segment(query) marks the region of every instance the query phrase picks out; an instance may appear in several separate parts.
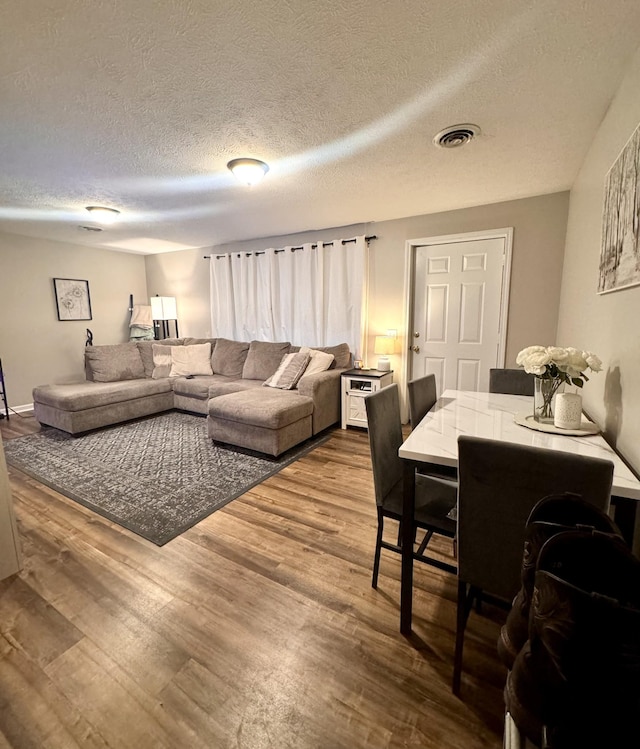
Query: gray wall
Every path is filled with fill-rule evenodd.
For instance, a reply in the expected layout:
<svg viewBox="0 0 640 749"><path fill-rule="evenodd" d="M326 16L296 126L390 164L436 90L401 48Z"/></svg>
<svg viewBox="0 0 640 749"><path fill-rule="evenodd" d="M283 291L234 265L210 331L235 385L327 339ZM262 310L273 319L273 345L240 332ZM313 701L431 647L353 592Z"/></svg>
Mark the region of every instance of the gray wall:
<svg viewBox="0 0 640 749"><path fill-rule="evenodd" d="M0 311L3 321L0 337L0 355L3 359L11 405L30 404L32 387L47 382L67 382L83 378L82 358L86 327L91 328L97 344L127 341L128 299L132 292L137 303L144 303L148 295L174 295L177 299L181 335L200 337L210 334L208 262L202 257L213 250L192 250L144 257L4 234L0 236ZM214 252L255 249L366 234L377 234L370 253L369 360L374 364L373 337L393 326L403 335L405 241L409 239L514 226L514 239L507 347L507 364L513 364L517 352L526 345L555 342L568 201L567 192L484 206L376 223L353 225L215 247ZM89 279L94 319L89 322L59 322L56 316L52 277ZM405 364L401 354L394 356L393 367L399 373Z"/></svg>
<svg viewBox="0 0 640 749"><path fill-rule="evenodd" d="M379 238L371 243L369 278L369 361L374 364L373 337L394 327L404 336L405 240L514 226L514 236L507 344L507 365L514 365L517 352L526 346L538 343L551 344L555 343L569 196L568 191L553 194L436 214L430 214L376 223L362 224L224 245L208 250L193 250L146 257L148 287L151 294L176 295L181 334L199 337L209 335L209 272L205 254L296 245L306 241L323 241L360 234L374 234ZM397 353L391 363L398 374L405 364L403 355Z"/></svg>
<svg viewBox="0 0 640 749"><path fill-rule="evenodd" d="M32 388L40 384L70 382L84 379L83 354L87 327L93 331L95 343L103 344L128 341L129 294L133 294L135 303L145 303L147 295L144 257L128 254L8 234L0 234L0 351L6 382L9 404L14 407L32 403ZM89 281L93 320L88 321L58 321L53 285L53 277L84 279Z"/></svg>
<svg viewBox="0 0 640 749"><path fill-rule="evenodd" d="M583 391L584 408L600 425L606 428L605 436L636 469L640 470L640 340L638 321L640 317L640 285L598 296L597 291L604 185L606 174L640 121L640 50L634 58L584 161L571 193L565 260L558 331L558 343L591 350L600 356L604 365L603 372L591 376Z"/></svg>

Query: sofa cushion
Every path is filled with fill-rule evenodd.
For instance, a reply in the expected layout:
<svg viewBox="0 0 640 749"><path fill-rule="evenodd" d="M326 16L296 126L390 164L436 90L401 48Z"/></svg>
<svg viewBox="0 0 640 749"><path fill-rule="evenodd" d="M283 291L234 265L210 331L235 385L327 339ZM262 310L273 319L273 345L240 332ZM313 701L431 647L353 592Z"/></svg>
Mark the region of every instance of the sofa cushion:
<svg viewBox="0 0 640 749"><path fill-rule="evenodd" d="M183 377L179 377L172 380L172 386L175 394L203 400L209 399L209 388L219 379L228 380L216 374L211 376L197 376L192 379L187 379Z"/></svg>
<svg viewBox="0 0 640 749"><path fill-rule="evenodd" d="M207 343L170 347L171 355L171 364L169 376L171 377L191 375L213 375L211 364L211 345L208 341Z"/></svg>
<svg viewBox="0 0 640 749"><path fill-rule="evenodd" d="M133 381L126 381L106 383L92 382L85 382L74 384L48 385L36 387L33 391L34 402L53 407L61 410L75 412L97 407L111 405L171 391L171 384L168 380L156 381L148 379L141 379Z"/></svg>
<svg viewBox="0 0 640 749"><path fill-rule="evenodd" d="M253 388L254 389L213 398L209 401L208 410L210 416L219 419L270 429L279 429L311 415L313 411L313 402L311 398L301 396L294 392L276 389Z"/></svg>
<svg viewBox="0 0 640 749"><path fill-rule="evenodd" d="M271 377L276 371L281 363L283 356L290 352L291 344L288 342L264 342L255 340L250 343L249 350L243 367L242 376L243 379L255 379L264 381Z"/></svg>
<svg viewBox="0 0 640 749"><path fill-rule="evenodd" d="M243 368L249 348L250 343L234 341L223 338L218 338L212 356L212 366L214 374L219 374L231 377L242 377Z"/></svg>
<svg viewBox="0 0 640 749"><path fill-rule="evenodd" d="M145 374L143 363L136 342L119 344L95 346L85 346L85 362L91 378L94 382L116 382L144 378Z"/></svg>
<svg viewBox="0 0 640 749"><path fill-rule="evenodd" d="M153 345L164 345L168 346L177 345L182 345L184 339L177 339L164 339L161 341L138 341L136 344L140 353L144 368L145 376L151 378L153 373L154 366L153 359Z"/></svg>
<svg viewBox="0 0 640 749"><path fill-rule="evenodd" d="M183 343L185 346L190 345L206 343L210 343L212 351L215 345L217 339L213 338L198 338L186 337L183 339Z"/></svg>
<svg viewBox="0 0 640 749"><path fill-rule="evenodd" d="M299 380L304 373L310 361L310 357L308 353L299 352L286 354L283 358L280 365L274 374L263 383L265 386L287 390L290 390L295 388Z"/></svg>
<svg viewBox="0 0 640 749"><path fill-rule="evenodd" d="M303 375L309 375L328 370L335 361L334 355L317 349L312 349L302 346L299 353L305 353L309 355L310 359Z"/></svg>
<svg viewBox="0 0 640 749"><path fill-rule="evenodd" d="M315 347L320 351L334 355L334 363L328 368L332 369L336 368L341 369L351 368L352 364L352 356L347 342L333 346L321 347Z"/></svg>
<svg viewBox="0 0 640 749"><path fill-rule="evenodd" d="M261 388L262 382L258 380L246 380L242 379L225 377L214 374L214 380L209 387L209 397L212 398L232 393L240 392L252 389Z"/></svg>

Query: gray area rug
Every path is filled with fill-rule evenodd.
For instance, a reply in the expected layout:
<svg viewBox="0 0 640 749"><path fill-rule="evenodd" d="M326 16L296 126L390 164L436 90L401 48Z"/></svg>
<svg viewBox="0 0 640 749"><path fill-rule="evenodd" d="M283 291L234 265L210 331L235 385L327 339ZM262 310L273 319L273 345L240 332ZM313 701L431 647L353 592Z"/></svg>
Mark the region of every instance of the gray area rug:
<svg viewBox="0 0 640 749"><path fill-rule="evenodd" d="M206 418L178 412L170 412L104 429L76 437L50 427L43 427L41 432L7 441L4 445L7 462L44 484L160 546L166 543L218 509L294 461L328 439L326 435L307 442L274 459L215 445L206 436Z"/></svg>

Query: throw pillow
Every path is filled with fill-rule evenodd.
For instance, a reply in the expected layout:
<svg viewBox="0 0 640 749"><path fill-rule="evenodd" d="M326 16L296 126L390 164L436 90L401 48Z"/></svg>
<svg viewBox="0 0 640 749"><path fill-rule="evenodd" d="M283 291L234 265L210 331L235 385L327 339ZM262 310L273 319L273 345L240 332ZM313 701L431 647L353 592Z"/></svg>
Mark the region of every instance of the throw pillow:
<svg viewBox="0 0 640 749"><path fill-rule="evenodd" d="M275 373L279 366L284 355L290 352L290 342L265 342L253 340L250 344L249 350L243 368L242 379L255 379L263 381L269 378Z"/></svg>
<svg viewBox="0 0 640 749"><path fill-rule="evenodd" d="M275 388L284 389L294 389L305 370L309 362L310 358L308 354L299 352L286 354L282 359L281 363L276 371L263 385Z"/></svg>
<svg viewBox="0 0 640 749"><path fill-rule="evenodd" d="M303 375L305 376L328 370L333 363L335 358L333 354L328 353L318 350L302 346L299 353L307 353L310 357L310 361Z"/></svg>
<svg viewBox="0 0 640 749"><path fill-rule="evenodd" d="M154 367L152 374L152 379L160 379L170 376L172 361L172 349L175 347L159 344L153 344L152 346ZM177 346L174 348L181 348L181 346Z"/></svg>
<svg viewBox="0 0 640 749"><path fill-rule="evenodd" d="M326 347L318 347L318 350L334 355L336 361L331 365L331 369L336 368L341 369L350 368L352 365L352 356L348 344L344 343Z"/></svg>
<svg viewBox="0 0 640 749"><path fill-rule="evenodd" d="M192 375L213 375L211 364L211 345L208 341L207 343L171 347L171 365L169 377Z"/></svg>
<svg viewBox="0 0 640 749"><path fill-rule="evenodd" d="M163 339L160 341L137 341L136 344L140 353L144 368L145 376L151 378L153 375L154 364L153 357L153 345L159 345L170 346L183 344L183 339Z"/></svg>
<svg viewBox="0 0 640 749"><path fill-rule="evenodd" d="M249 343L235 341L223 338L218 338L212 356L212 367L214 373L226 376L240 378L242 377L243 368L249 348Z"/></svg>
<svg viewBox="0 0 640 749"><path fill-rule="evenodd" d="M144 366L135 342L122 344L93 346L85 347L85 364L91 379L96 382L112 382L145 378Z"/></svg>

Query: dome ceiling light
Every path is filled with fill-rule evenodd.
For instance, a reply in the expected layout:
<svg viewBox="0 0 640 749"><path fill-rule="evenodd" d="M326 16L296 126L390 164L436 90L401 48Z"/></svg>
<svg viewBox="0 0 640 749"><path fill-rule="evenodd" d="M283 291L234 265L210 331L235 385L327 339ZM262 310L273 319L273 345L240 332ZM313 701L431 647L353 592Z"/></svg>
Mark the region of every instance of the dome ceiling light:
<svg viewBox="0 0 640 749"><path fill-rule="evenodd" d="M87 206L86 209L90 214L93 219L102 224L110 224L117 220L117 219L121 212L112 208L98 206Z"/></svg>
<svg viewBox="0 0 640 749"><path fill-rule="evenodd" d="M432 142L438 147L450 149L466 145L482 132L477 125L471 124L460 124L445 128L435 135Z"/></svg>
<svg viewBox="0 0 640 749"><path fill-rule="evenodd" d="M259 183L269 170L269 166L265 163L259 160L251 158L237 158L228 162L227 166L232 173L242 182L250 186Z"/></svg>

